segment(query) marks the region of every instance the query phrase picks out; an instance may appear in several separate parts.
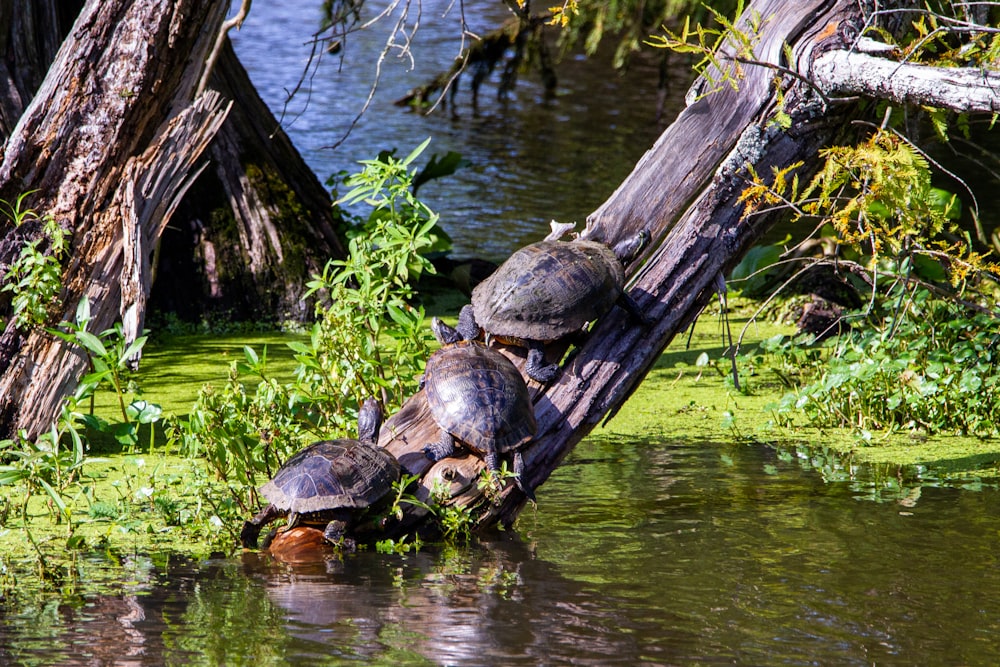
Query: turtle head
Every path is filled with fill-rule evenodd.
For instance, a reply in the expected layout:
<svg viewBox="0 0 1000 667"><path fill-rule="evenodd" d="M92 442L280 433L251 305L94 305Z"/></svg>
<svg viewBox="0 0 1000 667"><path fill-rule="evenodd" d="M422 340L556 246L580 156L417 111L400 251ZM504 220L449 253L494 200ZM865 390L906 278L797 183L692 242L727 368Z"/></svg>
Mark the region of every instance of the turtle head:
<svg viewBox="0 0 1000 667"><path fill-rule="evenodd" d="M377 442L383 418L383 407L380 400L373 398L368 398L363 403L359 411L358 418L358 440L365 443L376 444Z"/></svg>
<svg viewBox="0 0 1000 667"><path fill-rule="evenodd" d="M613 247L613 252L622 264L627 266L630 262L634 260L650 241L650 234L648 230L643 229L635 234L621 241Z"/></svg>
<svg viewBox="0 0 1000 667"><path fill-rule="evenodd" d="M463 336L454 328L448 325L435 316L431 322L431 329L435 337L441 345L455 343L463 339Z"/></svg>

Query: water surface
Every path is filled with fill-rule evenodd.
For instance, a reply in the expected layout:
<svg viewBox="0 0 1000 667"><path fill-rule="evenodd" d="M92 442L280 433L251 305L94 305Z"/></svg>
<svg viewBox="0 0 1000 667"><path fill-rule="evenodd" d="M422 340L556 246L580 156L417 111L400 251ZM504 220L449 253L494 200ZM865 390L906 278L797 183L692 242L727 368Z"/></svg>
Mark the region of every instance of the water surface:
<svg viewBox="0 0 1000 667"><path fill-rule="evenodd" d="M525 511L514 530L468 548L427 547L405 557L364 552L312 566L286 566L254 553L202 562L143 557L122 559L133 579L96 595L84 583L76 594L39 603L14 597L1 605L0 665L348 665L352 664L531 665L671 665L678 664L827 665L998 664L1000 623L997 490L970 492L862 470L841 470L843 480L825 483L808 457L783 456L759 447L692 442L617 443L586 440L538 492L538 509ZM81 564L89 579L99 579L104 557Z"/></svg>
<svg viewBox="0 0 1000 667"><path fill-rule="evenodd" d="M63 594L34 597L13 582L0 601L0 665L669 665L680 664L825 665L1000 664L1000 591L998 491L937 486L930 471L853 470L813 455L781 454L765 448L695 441L620 442L592 437L584 441L538 492L538 508L524 511L515 529L464 549L430 546L405 556L365 552L307 567L290 567L252 553L197 562L159 554L96 554L80 560L78 582L67 582ZM485 101L477 117L461 95L460 118L408 114L390 104L414 84L405 62L388 65L370 111L338 149L330 149L360 110L385 33L351 37L343 67L330 55L304 79L307 93L297 96L285 117L288 132L321 179L394 146L405 152L432 135L431 152L459 151L473 166L422 191L456 240L457 253L498 258L546 233L549 219L581 221L611 193L660 131L655 120L655 72L650 61L638 61L624 84L611 75L567 62L556 98L545 100L535 79L525 75L515 95L503 105ZM317 2L258 3L233 41L265 99L278 111L309 57L306 43L318 24ZM457 48L456 21L435 19L449 2L425 2L416 69L428 77L447 67ZM500 2L465 7L470 30L489 30L505 12ZM677 86L667 100L666 119L676 114L684 86Z"/></svg>
<svg viewBox="0 0 1000 667"><path fill-rule="evenodd" d="M357 172L357 161L374 158L379 151L396 148L401 158L427 138L433 137L424 157L456 151L472 164L451 177L431 182L419 194L442 218L441 224L454 238L456 255L502 259L522 245L545 236L551 219L580 223L610 195L663 129L657 122L657 64L654 56L637 58L624 78L605 67L588 67L580 58L568 57L559 66L560 83L554 98L547 99L535 73L524 73L509 100L496 102L497 73L482 88L479 114L474 114L465 79L460 84L457 106L426 116L395 107L393 102L450 67L461 48L461 16L472 33L482 34L496 28L510 14L502 2L465 3L463 16L458 13L459 3L443 0L424 0L410 58L400 58L396 49L377 65L394 24L384 19L374 29L350 35L340 56L324 54L310 60L312 36L318 31L319 13L317 0L296 0L286 3L256 3L241 31L232 33L235 48L264 100L281 116L290 137L322 181L340 171ZM680 110L691 71L678 59L673 87L664 104L664 118L673 118ZM377 70L381 77L367 112L355 122L367 99ZM375 17L386 1L366 2L365 20ZM288 95L304 72L303 86L290 101Z"/></svg>

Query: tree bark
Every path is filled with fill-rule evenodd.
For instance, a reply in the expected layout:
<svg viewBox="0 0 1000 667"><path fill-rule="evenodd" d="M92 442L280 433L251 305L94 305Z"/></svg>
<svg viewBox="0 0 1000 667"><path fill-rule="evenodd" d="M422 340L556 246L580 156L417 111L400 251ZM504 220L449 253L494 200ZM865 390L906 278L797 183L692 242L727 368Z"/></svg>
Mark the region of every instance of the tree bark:
<svg viewBox="0 0 1000 667"><path fill-rule="evenodd" d="M855 49L832 50L819 56L813 68L814 82L830 95L861 95L889 100L898 104L929 105L961 113L976 112L994 113L1000 110L1000 73L978 68L944 68L904 62L873 54L895 55L895 48L863 37Z"/></svg>
<svg viewBox="0 0 1000 667"><path fill-rule="evenodd" d="M152 270L160 279L154 283L150 303L156 310L176 313L183 319L194 321L221 316L246 320L305 319L312 314L310 305L302 300L306 280L332 257L343 257L344 251L338 236L329 193L311 171L261 99L225 37L220 57L209 78L209 85L235 102L232 112L210 149L212 168L205 170L183 199L158 248ZM0 138L7 138L44 79L57 51L84 3L47 0L0 0ZM8 239L13 247L22 239L16 236ZM0 264L8 260L0 251Z"/></svg>
<svg viewBox="0 0 1000 667"><path fill-rule="evenodd" d="M52 307L52 324L73 319L78 301L85 297L91 302L92 331L103 331L125 314L134 328L141 328L141 294L149 275L144 263L165 220L189 184L194 165L225 113L217 94L203 96L192 106L191 99L206 53L223 19L227 3L178 0L136 3L109 0L87 4L57 55L46 78L6 142L0 169L0 199L11 203L22 193L34 191L31 207L54 218L73 239L58 304ZM87 365L82 355L39 327L22 332L11 317L0 335L0 438L11 437L22 429L34 437L57 416L63 397L73 388ZM26 234L3 221L1 265L8 265L21 246L8 242ZM132 239L130 262L123 256L127 229Z"/></svg>
<svg viewBox="0 0 1000 667"><path fill-rule="evenodd" d="M167 121L187 109L207 51L214 43L227 3L92 1L83 9L71 3L0 0L0 133L7 138L0 164L0 200L13 203L23 192L36 191L27 203L41 214L52 214L73 237L72 256L64 270L64 289L47 325L71 318L82 295L92 301L92 331L107 329L120 315L130 338L140 334L149 303L194 320L219 315L251 320L306 319L312 311L302 297L309 274L320 271L329 258L343 256L329 196L261 100L226 39L208 84L236 102L226 122L218 95L206 96L186 119L194 125L167 127ZM9 294L0 297L0 439L24 430L32 437L50 424L85 367L84 358L41 331L21 331L13 326ZM0 282L25 243L38 236L37 225L15 229L5 220L0 221ZM79 13L79 20L56 58L57 47ZM207 170L193 162L207 151L212 163Z"/></svg>
<svg viewBox="0 0 1000 667"><path fill-rule="evenodd" d="M770 167L804 161L799 177L807 179L818 165L817 150L834 139L856 108L847 104L825 110L813 90L796 77L784 77L784 112L792 114L793 126L786 132L770 121L779 105L773 86L776 70L749 66L737 92L728 88L690 104L660 138L616 191L589 219L583 236L613 244L645 228L653 238L643 257L629 268L629 291L654 324L648 328L632 325L627 314L617 308L597 322L586 342L571 355L558 379L544 388L531 381L538 435L524 453L526 482L533 488L543 483L571 450L594 426L617 410L640 383L673 337L691 323L724 282L722 278L778 218L773 215L744 216L738 200L751 165L758 173L770 173ZM387 421L379 442L395 454L410 473L420 476L415 495L426 502L435 483L449 489L451 503L471 509L480 529L496 523L511 524L527 499L511 482L491 500L476 484L483 462L470 454L432 463L422 455L421 448L439 437L421 390ZM743 16L755 11L765 18L754 58L808 75L817 52L843 45L837 29L853 18L857 4L846 0L812 0L790 3L779 0L752 1ZM427 520L427 511L413 506L385 532L406 533ZM797 62L783 63L783 44L790 45ZM503 349L523 369L524 358L515 350Z"/></svg>
<svg viewBox="0 0 1000 667"><path fill-rule="evenodd" d="M311 303L303 299L309 275L321 272L327 260L345 255L337 232L330 195L300 155L256 91L227 39L208 84L235 102L229 117L208 149L212 164L193 186L163 236L151 304L160 311L172 312L189 321L217 317L249 321L307 320L312 314Z"/></svg>

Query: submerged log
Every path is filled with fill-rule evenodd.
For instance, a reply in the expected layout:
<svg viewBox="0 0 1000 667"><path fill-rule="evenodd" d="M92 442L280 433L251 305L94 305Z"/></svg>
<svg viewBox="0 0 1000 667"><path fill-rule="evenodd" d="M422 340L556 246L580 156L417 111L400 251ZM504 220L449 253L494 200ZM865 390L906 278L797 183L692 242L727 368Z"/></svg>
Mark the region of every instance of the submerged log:
<svg viewBox="0 0 1000 667"><path fill-rule="evenodd" d="M527 483L533 488L543 483L574 446L602 420L615 413L646 375L673 337L689 325L725 282L721 279L778 218L772 215L744 216L739 198L751 166L758 173L770 173L770 168L804 161L800 176L807 179L818 165L817 150L832 141L843 128L846 115L857 111L851 104L829 108L799 76L780 77L777 70L759 66L746 68L738 90L726 88L690 104L650 149L615 193L589 217L583 237L614 244L646 228L653 242L630 268L628 290L654 324L646 328L634 325L625 312L617 308L596 323L586 342L572 353L559 378L546 387L530 382L538 425L537 437L524 453ZM426 503L435 485L448 490L444 502L469 508L479 528L512 523L527 499L511 482L498 494L487 494L477 483L484 462L470 454L430 463L420 450L440 436L421 390L383 426L380 442L396 455L409 472L419 477L414 493ZM854 17L857 4L843 0L811 0L795 3L761 0L749 5L744 16L757 12L763 19L754 58L808 76L815 55L824 50L843 46L839 29ZM403 533L420 527L428 518L424 508L412 507L386 532ZM778 104L774 81L784 88L784 110L794 121L786 131L771 121ZM788 44L796 60L792 64L783 61L783 45ZM516 350L505 350L523 370L524 359ZM750 30L747 20L740 21L744 30Z"/></svg>

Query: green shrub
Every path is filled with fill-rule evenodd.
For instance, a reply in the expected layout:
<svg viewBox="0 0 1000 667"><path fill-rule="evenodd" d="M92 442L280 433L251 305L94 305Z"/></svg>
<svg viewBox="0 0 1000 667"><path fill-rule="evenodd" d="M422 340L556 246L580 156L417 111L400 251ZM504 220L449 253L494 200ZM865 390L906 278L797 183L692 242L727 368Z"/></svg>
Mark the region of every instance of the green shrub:
<svg viewBox="0 0 1000 667"><path fill-rule="evenodd" d="M269 376L265 356L245 347L243 362L232 364L229 381L220 388L205 386L188 418L174 426L173 433L191 455L204 455L217 475L228 484L244 511L257 506L256 487L275 473L284 460L312 440L355 436L358 407L366 397L379 396L389 413L416 389L430 345L422 308L413 304L415 282L424 273L434 272L426 253L447 248L448 238L437 228L438 217L411 193L417 172L409 167L426 146L426 142L401 161L388 152L363 163L363 170L345 180L349 191L336 205L367 204L372 210L366 218L352 218L346 259L329 261L323 272L308 283L308 296L317 296L316 319L307 342L290 342L297 365L293 381L283 383Z"/></svg>
<svg viewBox="0 0 1000 667"><path fill-rule="evenodd" d="M855 428L862 431L910 429L934 433L955 433L985 437L1000 436L1000 319L990 312L970 312L966 306L932 297L928 290L918 289L877 327L857 331L828 343L829 355L810 362L814 378L775 406L779 413L801 408L816 426Z"/></svg>

